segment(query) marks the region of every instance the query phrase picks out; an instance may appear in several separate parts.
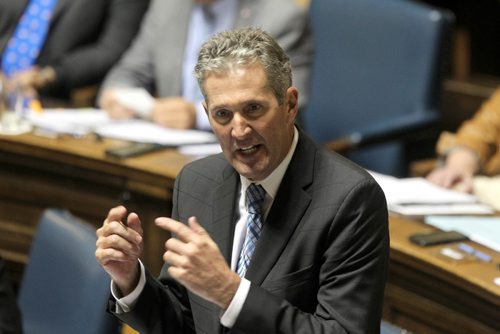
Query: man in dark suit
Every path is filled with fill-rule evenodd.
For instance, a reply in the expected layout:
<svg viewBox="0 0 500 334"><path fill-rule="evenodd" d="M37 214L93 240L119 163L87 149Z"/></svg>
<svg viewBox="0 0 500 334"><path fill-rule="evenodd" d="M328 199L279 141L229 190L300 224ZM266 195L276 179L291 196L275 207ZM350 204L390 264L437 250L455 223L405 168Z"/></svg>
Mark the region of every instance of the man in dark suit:
<svg viewBox="0 0 500 334"><path fill-rule="evenodd" d="M166 263L158 280L152 277L138 259L142 249L142 232L139 217L122 206L111 209L103 225L98 231L96 257L113 280L111 312L142 333L345 333L375 333L379 331L389 246L387 208L382 190L368 173L348 160L315 144L295 124L298 107L298 90L292 85L290 59L270 35L257 28L245 28L216 35L202 47L195 72L205 97L205 108L213 130L221 145L223 153L196 161L186 166L178 176L174 189L172 218L158 217L154 223L176 236L166 241L163 258ZM245 198L248 189L261 189L265 190L262 203L255 209L256 195Z"/></svg>
<svg viewBox="0 0 500 334"><path fill-rule="evenodd" d="M39 91L43 96L60 99L67 100L72 89L99 84L107 72L127 48L137 32L143 16L149 4L149 0L58 0L51 13L48 30L43 45L33 67L28 68L24 71L13 76L13 80L24 87ZM3 57L9 41L13 35L20 19L31 0L0 1L0 58Z"/></svg>

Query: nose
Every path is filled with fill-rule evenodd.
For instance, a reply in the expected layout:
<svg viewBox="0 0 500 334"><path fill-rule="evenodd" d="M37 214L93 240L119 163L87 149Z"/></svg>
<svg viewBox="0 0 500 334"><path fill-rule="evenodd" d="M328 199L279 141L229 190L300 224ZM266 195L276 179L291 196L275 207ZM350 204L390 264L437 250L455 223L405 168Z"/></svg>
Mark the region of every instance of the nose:
<svg viewBox="0 0 500 334"><path fill-rule="evenodd" d="M232 120L232 136L237 139L244 139L244 137L251 133L251 127L247 120L239 113L235 113Z"/></svg>

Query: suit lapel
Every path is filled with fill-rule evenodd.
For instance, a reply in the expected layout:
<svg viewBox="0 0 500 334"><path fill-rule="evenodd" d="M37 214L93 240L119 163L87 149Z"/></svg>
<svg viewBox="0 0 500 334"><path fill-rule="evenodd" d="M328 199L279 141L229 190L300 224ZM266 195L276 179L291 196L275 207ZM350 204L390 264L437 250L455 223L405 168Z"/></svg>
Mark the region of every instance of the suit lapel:
<svg viewBox="0 0 500 334"><path fill-rule="evenodd" d="M212 231L211 235L219 247L228 264L231 262L231 254L234 235L234 230L235 224L238 218L237 209L237 205L239 182L239 177L235 170L228 164L223 173L223 179L221 184L214 190L213 207Z"/></svg>
<svg viewBox="0 0 500 334"><path fill-rule="evenodd" d="M1 5L8 8L5 13L0 13L0 30L2 33L0 36L0 59L8 42L12 36L16 28L18 23L24 12L28 4L28 0L20 0L16 1L10 1L8 5Z"/></svg>
<svg viewBox="0 0 500 334"><path fill-rule="evenodd" d="M313 176L313 165L316 148L308 138L306 138L304 133L300 133L299 142L293 157L283 179L270 212L266 220L246 275L249 280L256 284L261 284L278 259L296 228L310 203L311 199L305 188L311 184Z"/></svg>
<svg viewBox="0 0 500 334"><path fill-rule="evenodd" d="M23 14L28 4L29 0L19 0L15 2L11 5L8 6L12 6L16 8L16 22L19 21L19 20Z"/></svg>
<svg viewBox="0 0 500 334"><path fill-rule="evenodd" d="M55 22L60 14L64 12L65 7L68 5L69 1L75 1L73 0L57 0L57 2L54 9L51 20L51 22Z"/></svg>
<svg viewBox="0 0 500 334"><path fill-rule="evenodd" d="M234 227L238 216L236 212L237 197L239 184L239 177L235 170L228 164L227 164L222 173L219 185L214 189L212 207L212 218L209 224L205 226L208 232L218 246L223 256L229 265L231 259L231 253L234 235ZM190 297L198 300L197 304L204 305L205 311L211 314L211 319L218 319L212 323L213 329L209 332L221 332L223 328L218 321L220 309L214 304L196 296Z"/></svg>

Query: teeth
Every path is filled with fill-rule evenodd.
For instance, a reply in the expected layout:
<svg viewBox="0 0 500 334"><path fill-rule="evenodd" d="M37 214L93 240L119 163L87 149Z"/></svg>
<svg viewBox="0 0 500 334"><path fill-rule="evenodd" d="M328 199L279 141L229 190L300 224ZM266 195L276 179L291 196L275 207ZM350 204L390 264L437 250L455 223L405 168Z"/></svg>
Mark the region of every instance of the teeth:
<svg viewBox="0 0 500 334"><path fill-rule="evenodd" d="M242 148L240 150L241 152L246 154L250 154L255 152L257 149L257 147L255 146L250 146L252 147Z"/></svg>

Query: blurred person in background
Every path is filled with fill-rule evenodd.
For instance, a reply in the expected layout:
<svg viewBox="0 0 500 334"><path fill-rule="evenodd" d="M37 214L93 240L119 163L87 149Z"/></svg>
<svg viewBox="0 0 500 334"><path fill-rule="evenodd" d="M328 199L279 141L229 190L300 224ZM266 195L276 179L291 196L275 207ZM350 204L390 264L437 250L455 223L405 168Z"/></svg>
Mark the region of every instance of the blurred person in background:
<svg viewBox="0 0 500 334"><path fill-rule="evenodd" d="M99 84L109 70L127 48L138 31L143 16L149 4L149 0L16 0L16 1L0 1L0 46L1 72L8 78L11 87L20 87L28 96L68 103L73 89Z"/></svg>
<svg viewBox="0 0 500 334"><path fill-rule="evenodd" d="M437 151L440 157L440 161L438 165L427 177L428 180L440 186L466 192L473 192L473 177L477 174L482 174L490 176L500 174L500 86L487 101L486 100L472 118L464 122L455 134L447 132L442 133L437 144Z"/></svg>
<svg viewBox="0 0 500 334"><path fill-rule="evenodd" d="M309 24L308 1L304 0L154 0L147 13L138 36L134 43L121 60L111 71L106 78L100 93L99 104L111 117L121 119L140 117L149 119L165 127L211 129L202 104L202 96L193 73L200 44L215 33L233 28L248 26L257 26L269 32L291 57L295 84L301 92L301 110L306 103L308 97L310 69L312 58L312 39ZM128 104L119 98L119 88L144 88L148 93L156 98L153 102L140 108Z"/></svg>

